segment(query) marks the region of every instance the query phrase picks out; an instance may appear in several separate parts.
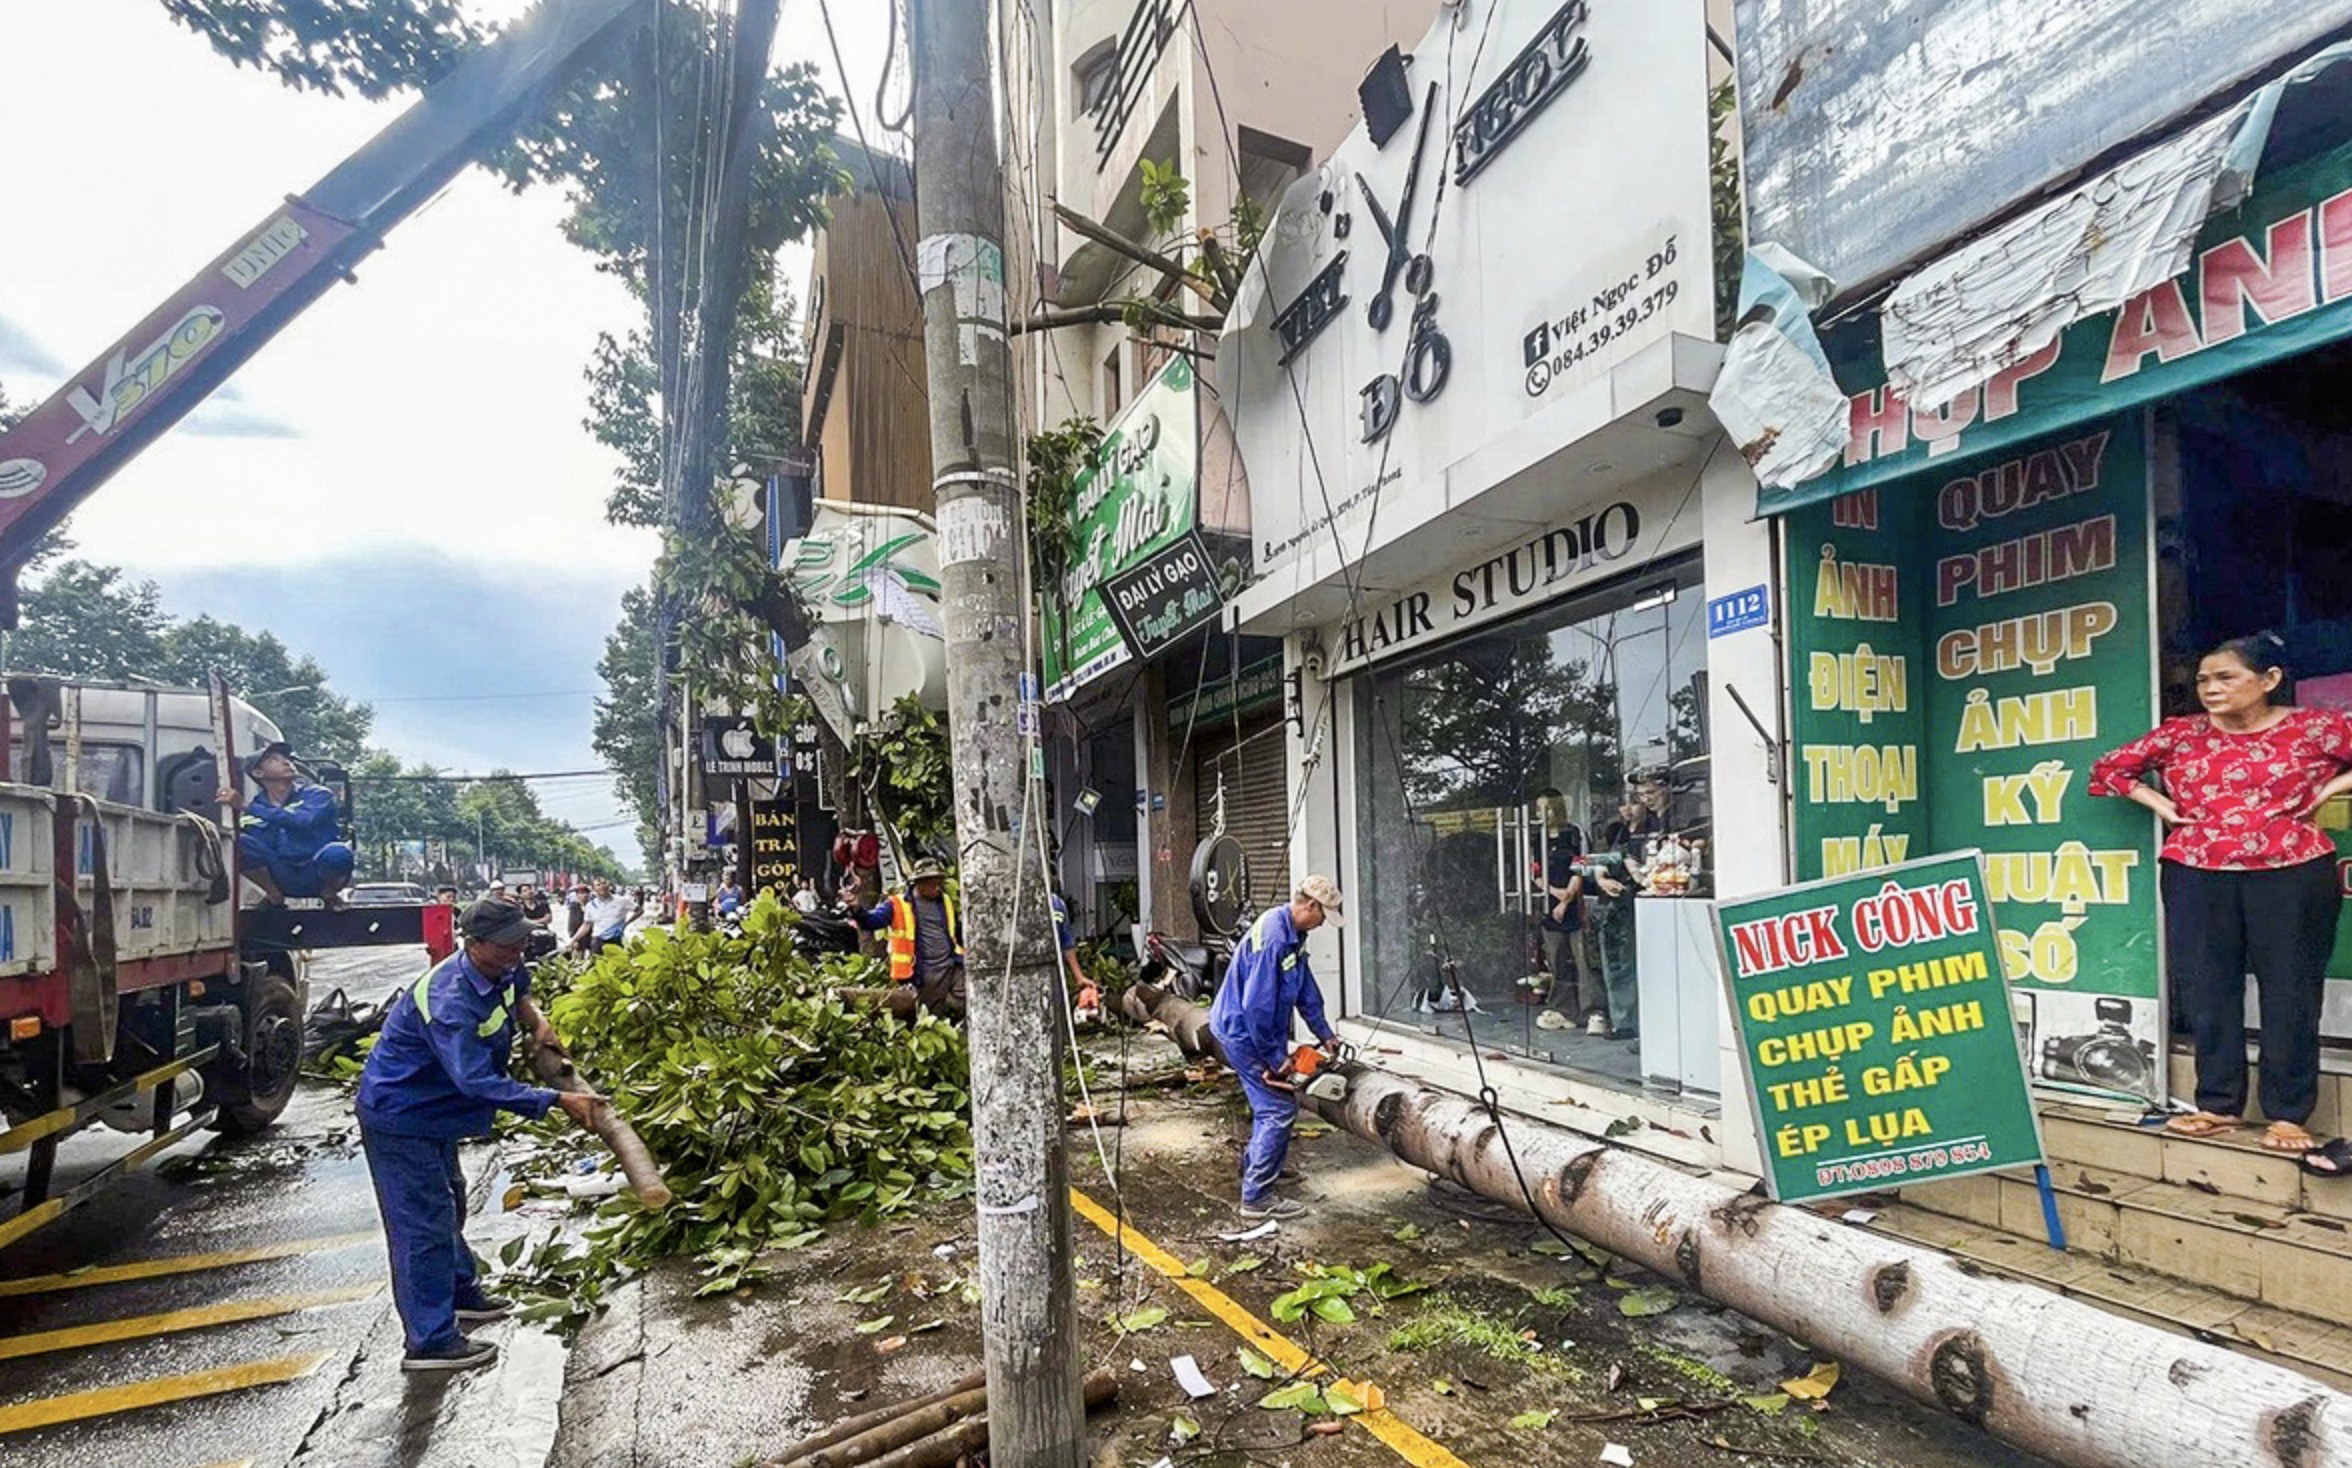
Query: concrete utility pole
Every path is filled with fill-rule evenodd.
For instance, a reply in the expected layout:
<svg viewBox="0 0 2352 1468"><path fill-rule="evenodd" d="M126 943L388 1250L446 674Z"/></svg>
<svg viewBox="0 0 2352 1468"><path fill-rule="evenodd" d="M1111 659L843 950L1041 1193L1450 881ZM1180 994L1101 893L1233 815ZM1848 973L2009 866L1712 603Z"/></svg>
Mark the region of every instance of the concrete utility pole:
<svg viewBox="0 0 2352 1468"><path fill-rule="evenodd" d="M1034 743L1019 715L1026 660L1021 494L1014 465L1014 393L1006 328L1003 173L997 149L986 0L915 0L911 8L919 280L923 301L957 833L967 955L982 1306L992 1468L1078 1468L1083 1430L1060 1073L1059 995L1044 873L1023 797Z"/></svg>

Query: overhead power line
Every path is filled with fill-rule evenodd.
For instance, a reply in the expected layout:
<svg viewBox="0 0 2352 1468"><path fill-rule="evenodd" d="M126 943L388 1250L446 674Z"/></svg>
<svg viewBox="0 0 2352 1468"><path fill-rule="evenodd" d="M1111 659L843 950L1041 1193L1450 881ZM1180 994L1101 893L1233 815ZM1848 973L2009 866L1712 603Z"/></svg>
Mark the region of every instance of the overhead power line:
<svg viewBox="0 0 2352 1468"><path fill-rule="evenodd" d="M508 781L533 781L595 777L610 777L615 773L608 769L548 772L501 772L485 775L459 774L380 774L352 773L348 776L354 783L363 782L385 783L396 782L423 783L482 783Z"/></svg>

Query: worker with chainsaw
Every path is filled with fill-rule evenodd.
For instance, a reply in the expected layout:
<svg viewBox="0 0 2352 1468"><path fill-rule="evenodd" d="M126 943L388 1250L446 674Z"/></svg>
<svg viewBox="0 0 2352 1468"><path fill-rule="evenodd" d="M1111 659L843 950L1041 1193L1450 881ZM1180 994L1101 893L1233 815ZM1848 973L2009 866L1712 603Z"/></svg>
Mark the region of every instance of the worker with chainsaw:
<svg viewBox="0 0 2352 1468"><path fill-rule="evenodd" d="M1276 1184L1298 1181L1300 1175L1284 1166L1299 1108L1297 1088L1314 1067L1314 1052L1303 1046L1305 1063L1291 1052L1294 1013L1308 1024L1324 1054L1335 1053L1337 1044L1304 950L1305 936L1325 922L1340 923L1342 896L1331 879L1316 874L1301 881L1287 904L1269 909L1254 922L1235 952L1212 1005L1210 1024L1249 1101L1253 1118L1252 1134L1242 1163L1240 1213L1247 1219L1294 1219L1307 1211L1299 1201L1273 1196Z"/></svg>
<svg viewBox="0 0 2352 1468"><path fill-rule="evenodd" d="M461 1139L487 1135L500 1109L537 1119L558 1103L577 1124L588 1128L596 1096L523 1085L507 1075L517 1028L527 1026L542 1047L556 1044L554 1033L529 996L525 948L535 929L518 905L486 899L471 904L460 920L464 949L436 966L394 999L362 1073L357 1104L360 1133L388 1242L394 1303L405 1329L404 1371L446 1373L486 1365L497 1359L495 1344L468 1339L461 1327L491 1323L512 1313L511 1303L486 1294L462 1232L468 1202L457 1150Z"/></svg>
<svg viewBox="0 0 2352 1468"><path fill-rule="evenodd" d="M340 840L339 806L328 788L303 780L287 743L274 740L246 762L246 773L261 789L248 801L234 783L217 795L221 803L241 808L238 844L243 877L262 890L266 902L281 906L288 897L319 898L335 908L355 869L354 848Z"/></svg>
<svg viewBox="0 0 2352 1468"><path fill-rule="evenodd" d="M961 1016L966 1008L965 954L954 899L945 892L945 869L935 860L925 859L916 863L904 894L894 894L875 907L855 913L860 926L869 931L886 931L890 976L894 984L912 984L917 1001L931 1012Z"/></svg>

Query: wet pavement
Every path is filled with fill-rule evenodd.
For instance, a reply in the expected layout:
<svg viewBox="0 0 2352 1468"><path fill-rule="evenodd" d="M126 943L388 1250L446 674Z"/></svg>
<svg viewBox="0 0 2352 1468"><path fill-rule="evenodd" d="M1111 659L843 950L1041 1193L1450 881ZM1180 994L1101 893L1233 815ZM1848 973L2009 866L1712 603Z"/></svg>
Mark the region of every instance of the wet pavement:
<svg viewBox="0 0 2352 1468"><path fill-rule="evenodd" d="M1090 1419L1086 1461L1100 1468L1261 1464L1431 1468L1598 1464L1614 1444L1633 1465L1816 1463L1921 1468L2028 1468L2038 1462L1859 1376L1845 1376L1818 1410L1781 1389L1818 1364L1803 1345L1619 1263L1576 1256L1534 1225L1469 1197L1434 1192L1426 1176L1353 1137L1310 1124L1294 1152L1314 1214L1266 1238L1232 1242L1234 1174L1245 1115L1229 1095L1212 1088L1096 1097L1124 1125L1071 1136L1074 1181L1102 1219L1134 1233L1121 1244L1085 1215L1075 1220L1083 1360L1121 1377L1119 1401ZM930 1391L980 1365L968 1202L892 1228L841 1227L812 1248L772 1257L773 1277L722 1298L694 1300L695 1270L671 1263L624 1289L576 1343L552 1465L558 1468L683 1468L761 1462L831 1423ZM1310 1418L1257 1405L1288 1373L1263 1379L1243 1369L1245 1331L1269 1326L1343 1376L1381 1388L1405 1447L1352 1423L1333 1437L1304 1435ZM1368 1291L1350 1297L1351 1323L1274 1323L1274 1301L1313 1267L1381 1265L1424 1289L1383 1303ZM1190 1354L1217 1391L1196 1403L1178 1387L1170 1358ZM1157 1040L1135 1046L1136 1064L1166 1068L1174 1051ZM1179 1415L1199 1434L1179 1443Z"/></svg>
<svg viewBox="0 0 2352 1468"><path fill-rule="evenodd" d="M489 1328L506 1350L499 1368L447 1382L403 1376L374 1201L344 1089L307 1082L271 1133L235 1142L202 1131L151 1166L0 1255L0 1458L15 1468L178 1468L220 1464L354 1468L537 1468L551 1439L564 1349L550 1337L508 1323ZM418 955L400 952L328 955L311 967L313 1002L340 984L357 998L385 998L417 973ZM65 1186L138 1142L101 1129L75 1137L59 1154L58 1183ZM483 1146L466 1158L478 1200L492 1190L497 1155ZM471 1232L479 1249L514 1224L493 1218ZM21 1158L0 1179L11 1193L22 1179Z"/></svg>

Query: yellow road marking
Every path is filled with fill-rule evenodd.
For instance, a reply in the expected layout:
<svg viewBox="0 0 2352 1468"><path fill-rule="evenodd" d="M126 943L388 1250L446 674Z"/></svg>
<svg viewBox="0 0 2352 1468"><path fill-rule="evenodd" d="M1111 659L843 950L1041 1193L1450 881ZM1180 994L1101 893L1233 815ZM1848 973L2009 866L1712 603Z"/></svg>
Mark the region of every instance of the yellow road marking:
<svg viewBox="0 0 2352 1468"><path fill-rule="evenodd" d="M295 1313L302 1310L357 1301L378 1293L382 1286L374 1284L285 1296L243 1300L0 1338L0 1360L16 1358Z"/></svg>
<svg viewBox="0 0 2352 1468"><path fill-rule="evenodd" d="M1167 1278L1287 1372L1306 1376L1331 1369L1206 1281L1191 1276L1186 1265L1138 1231L1131 1221L1123 1222L1074 1186L1070 1191L1074 1208L1107 1236L1121 1241L1129 1252ZM1384 1409L1359 1414L1354 1419L1415 1468L1469 1468L1460 1458Z"/></svg>
<svg viewBox="0 0 2352 1468"><path fill-rule="evenodd" d="M120 1265L0 1281L0 1297L55 1291L207 1270L310 1253L340 1249L378 1240L381 1236L373 1229L331 1236L285 1242L248 1249L172 1256Z"/></svg>
<svg viewBox="0 0 2352 1468"><path fill-rule="evenodd" d="M67 1423L142 1408L260 1386L285 1383L307 1377L328 1359L329 1352L316 1352L259 1361L60 1396L0 1408L0 1434Z"/></svg>

